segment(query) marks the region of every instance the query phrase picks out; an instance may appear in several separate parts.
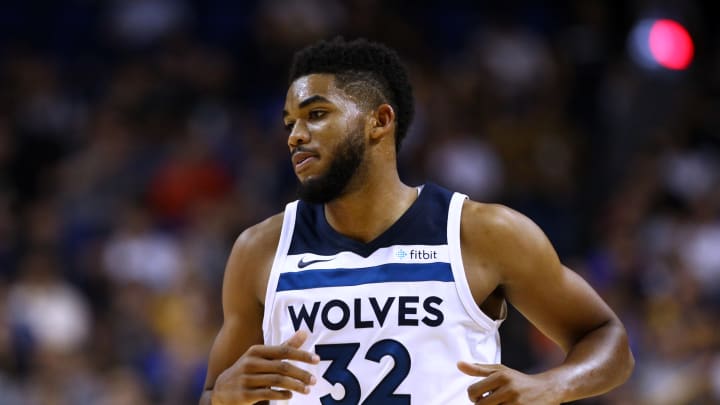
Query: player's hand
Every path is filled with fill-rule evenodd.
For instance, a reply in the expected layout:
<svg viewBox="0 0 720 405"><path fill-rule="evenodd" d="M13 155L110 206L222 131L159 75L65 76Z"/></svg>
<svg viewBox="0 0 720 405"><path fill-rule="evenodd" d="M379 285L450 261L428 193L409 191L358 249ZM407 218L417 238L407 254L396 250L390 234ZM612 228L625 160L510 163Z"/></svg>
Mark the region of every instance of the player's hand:
<svg viewBox="0 0 720 405"><path fill-rule="evenodd" d="M317 364L320 360L316 354L298 349L308 337L307 332L298 330L292 337L279 346L253 345L229 368L219 375L213 388L211 400L212 405L247 405L266 400L280 400L292 398L292 391L299 393L309 393L309 386L316 384L316 378L310 373L286 361L291 360L312 364Z"/></svg>
<svg viewBox="0 0 720 405"><path fill-rule="evenodd" d="M543 380L535 376L525 374L500 364L473 364L460 361L457 366L459 370L468 375L485 378L480 381L469 386L467 391L470 399L475 405L525 405L529 404L538 405L556 405L561 403L555 396L555 391Z"/></svg>

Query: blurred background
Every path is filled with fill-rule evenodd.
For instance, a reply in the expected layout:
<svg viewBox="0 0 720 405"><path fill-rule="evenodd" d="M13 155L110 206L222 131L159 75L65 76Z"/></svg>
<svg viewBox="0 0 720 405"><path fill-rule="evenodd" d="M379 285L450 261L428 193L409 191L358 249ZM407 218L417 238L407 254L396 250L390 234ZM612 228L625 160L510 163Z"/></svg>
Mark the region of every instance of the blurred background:
<svg viewBox="0 0 720 405"><path fill-rule="evenodd" d="M0 4L0 403L5 405L122 404L195 404L202 389L208 351L221 322L220 289L226 257L235 238L246 227L281 210L295 195L295 179L289 162L281 116L291 53L310 42L339 35L380 40L397 49L408 65L415 88L417 115L401 154L401 175L410 185L432 180L483 201L504 203L529 216L547 232L563 261L587 279L620 315L629 331L638 365L630 382L605 397L578 402L584 404L720 404L720 28L717 2L656 0L528 2L329 0L100 0L29 1ZM559 362L560 353L515 312L502 327L504 363L530 373Z"/></svg>

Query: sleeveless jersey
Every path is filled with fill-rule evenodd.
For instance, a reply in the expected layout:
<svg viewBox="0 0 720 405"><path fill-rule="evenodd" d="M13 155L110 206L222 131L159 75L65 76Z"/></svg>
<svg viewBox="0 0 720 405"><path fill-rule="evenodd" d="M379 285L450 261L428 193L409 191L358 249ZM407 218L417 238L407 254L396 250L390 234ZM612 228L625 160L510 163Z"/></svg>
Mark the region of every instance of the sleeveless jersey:
<svg viewBox="0 0 720 405"><path fill-rule="evenodd" d="M263 324L265 345L278 345L302 328L310 335L301 349L316 353L322 359L318 365L295 363L317 377L317 383L308 395L295 393L289 401L271 401L272 404L353 405L440 405L469 403L466 389L479 378L465 375L457 369L456 362L500 363L500 342L498 328L502 320L493 320L481 311L473 300L466 278L460 252L460 216L465 196L428 183L413 204L390 228L370 243L362 243L339 234L326 221L323 206L297 201L287 204L279 243L268 283Z"/></svg>

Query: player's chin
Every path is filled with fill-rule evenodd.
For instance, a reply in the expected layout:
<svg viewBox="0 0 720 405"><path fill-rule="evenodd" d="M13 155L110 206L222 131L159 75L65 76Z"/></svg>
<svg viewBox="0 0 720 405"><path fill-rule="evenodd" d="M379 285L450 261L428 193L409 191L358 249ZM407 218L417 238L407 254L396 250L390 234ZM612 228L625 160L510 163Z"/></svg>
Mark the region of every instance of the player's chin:
<svg viewBox="0 0 720 405"><path fill-rule="evenodd" d="M312 172L306 171L301 173L295 173L298 180L303 187L307 187L317 183L322 180L323 174Z"/></svg>
<svg viewBox="0 0 720 405"><path fill-rule="evenodd" d="M305 175L296 174L296 177L301 187L306 187L313 182L311 176Z"/></svg>

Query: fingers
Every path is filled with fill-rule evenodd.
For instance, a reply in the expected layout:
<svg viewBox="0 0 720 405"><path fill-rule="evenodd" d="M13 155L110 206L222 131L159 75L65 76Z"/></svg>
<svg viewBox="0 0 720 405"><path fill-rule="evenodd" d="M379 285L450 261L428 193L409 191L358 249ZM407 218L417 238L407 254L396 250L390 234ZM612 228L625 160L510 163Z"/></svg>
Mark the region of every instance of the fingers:
<svg viewBox="0 0 720 405"><path fill-rule="evenodd" d="M471 363L460 361L457 365L458 369L464 373L473 376L485 378L469 386L467 390L469 399L476 405L493 405L500 404L509 399L509 392L502 387L508 382L505 374L500 372L507 368L500 364L483 364Z"/></svg>
<svg viewBox="0 0 720 405"><path fill-rule="evenodd" d="M248 376L253 375L276 375L279 377L288 377L296 380L305 385L314 385L317 379L309 372L288 362L284 361L257 359L246 364L246 372ZM267 379L261 384L251 386L274 386L283 387L273 383L273 381ZM284 388L292 389L290 386ZM302 392L303 390L297 391Z"/></svg>
<svg viewBox="0 0 720 405"><path fill-rule="evenodd" d="M308 363L315 364L319 363L320 359L318 355L306 351L298 350L307 339L309 335L307 331L299 330L293 335L287 341L280 345L280 355L285 357L280 357L285 359L302 361Z"/></svg>
<svg viewBox="0 0 720 405"><path fill-rule="evenodd" d="M307 331L298 331L281 345L275 346L256 345L251 347L247 352L247 356L240 369L244 386L250 388L262 388L273 387L301 393L309 393L309 385L314 385L318 380L309 372L287 360L297 361L312 364L318 364L320 359L317 354L299 349L308 337Z"/></svg>
<svg viewBox="0 0 720 405"><path fill-rule="evenodd" d="M486 377L493 373L501 370L505 368L502 364L486 364L470 363L461 361L457 363L458 369L464 373L471 376L482 377Z"/></svg>
<svg viewBox="0 0 720 405"><path fill-rule="evenodd" d="M255 403L260 401L273 400L286 400L292 398L292 393L285 390L279 390L268 388L261 388L257 389L252 389L244 390L241 396L238 396L238 392L234 391L224 392L213 391L212 404L225 404L248 403L246 402Z"/></svg>
<svg viewBox="0 0 720 405"><path fill-rule="evenodd" d="M301 347L308 337L309 336L307 332L303 330L298 330L297 332L281 345L286 345L290 346L294 348L298 348Z"/></svg>
<svg viewBox="0 0 720 405"><path fill-rule="evenodd" d="M473 400L471 397L471 401L476 405L500 405L504 404L515 403L517 396L512 390L506 389L506 387L501 387L493 391L488 392L477 398Z"/></svg>
<svg viewBox="0 0 720 405"><path fill-rule="evenodd" d="M282 344L274 346L270 346L258 344L250 347L231 368L227 369L218 376L213 392L213 403L223 404L240 403L254 403L266 400L278 400L289 399L295 393L308 394L312 385L316 384L317 380L311 373L294 364L295 361L310 364L316 364L321 361L318 355L299 348L308 340L308 333L304 331L298 331Z"/></svg>
<svg viewBox="0 0 720 405"><path fill-rule="evenodd" d="M310 385L315 383L314 378L312 382L306 382L303 380L277 374L254 374L245 377L245 386L254 389L271 387L306 394L310 392Z"/></svg>
<svg viewBox="0 0 720 405"><path fill-rule="evenodd" d="M495 392L502 387L505 382L499 375L492 375L487 377L480 381L469 386L467 390L468 396L473 403L477 402Z"/></svg>
<svg viewBox="0 0 720 405"><path fill-rule="evenodd" d="M280 346L274 346L256 345L251 347L247 353L252 356L266 359L279 360L293 360L313 364L319 363L320 359L317 354L298 349L307 337L305 332L298 332Z"/></svg>

